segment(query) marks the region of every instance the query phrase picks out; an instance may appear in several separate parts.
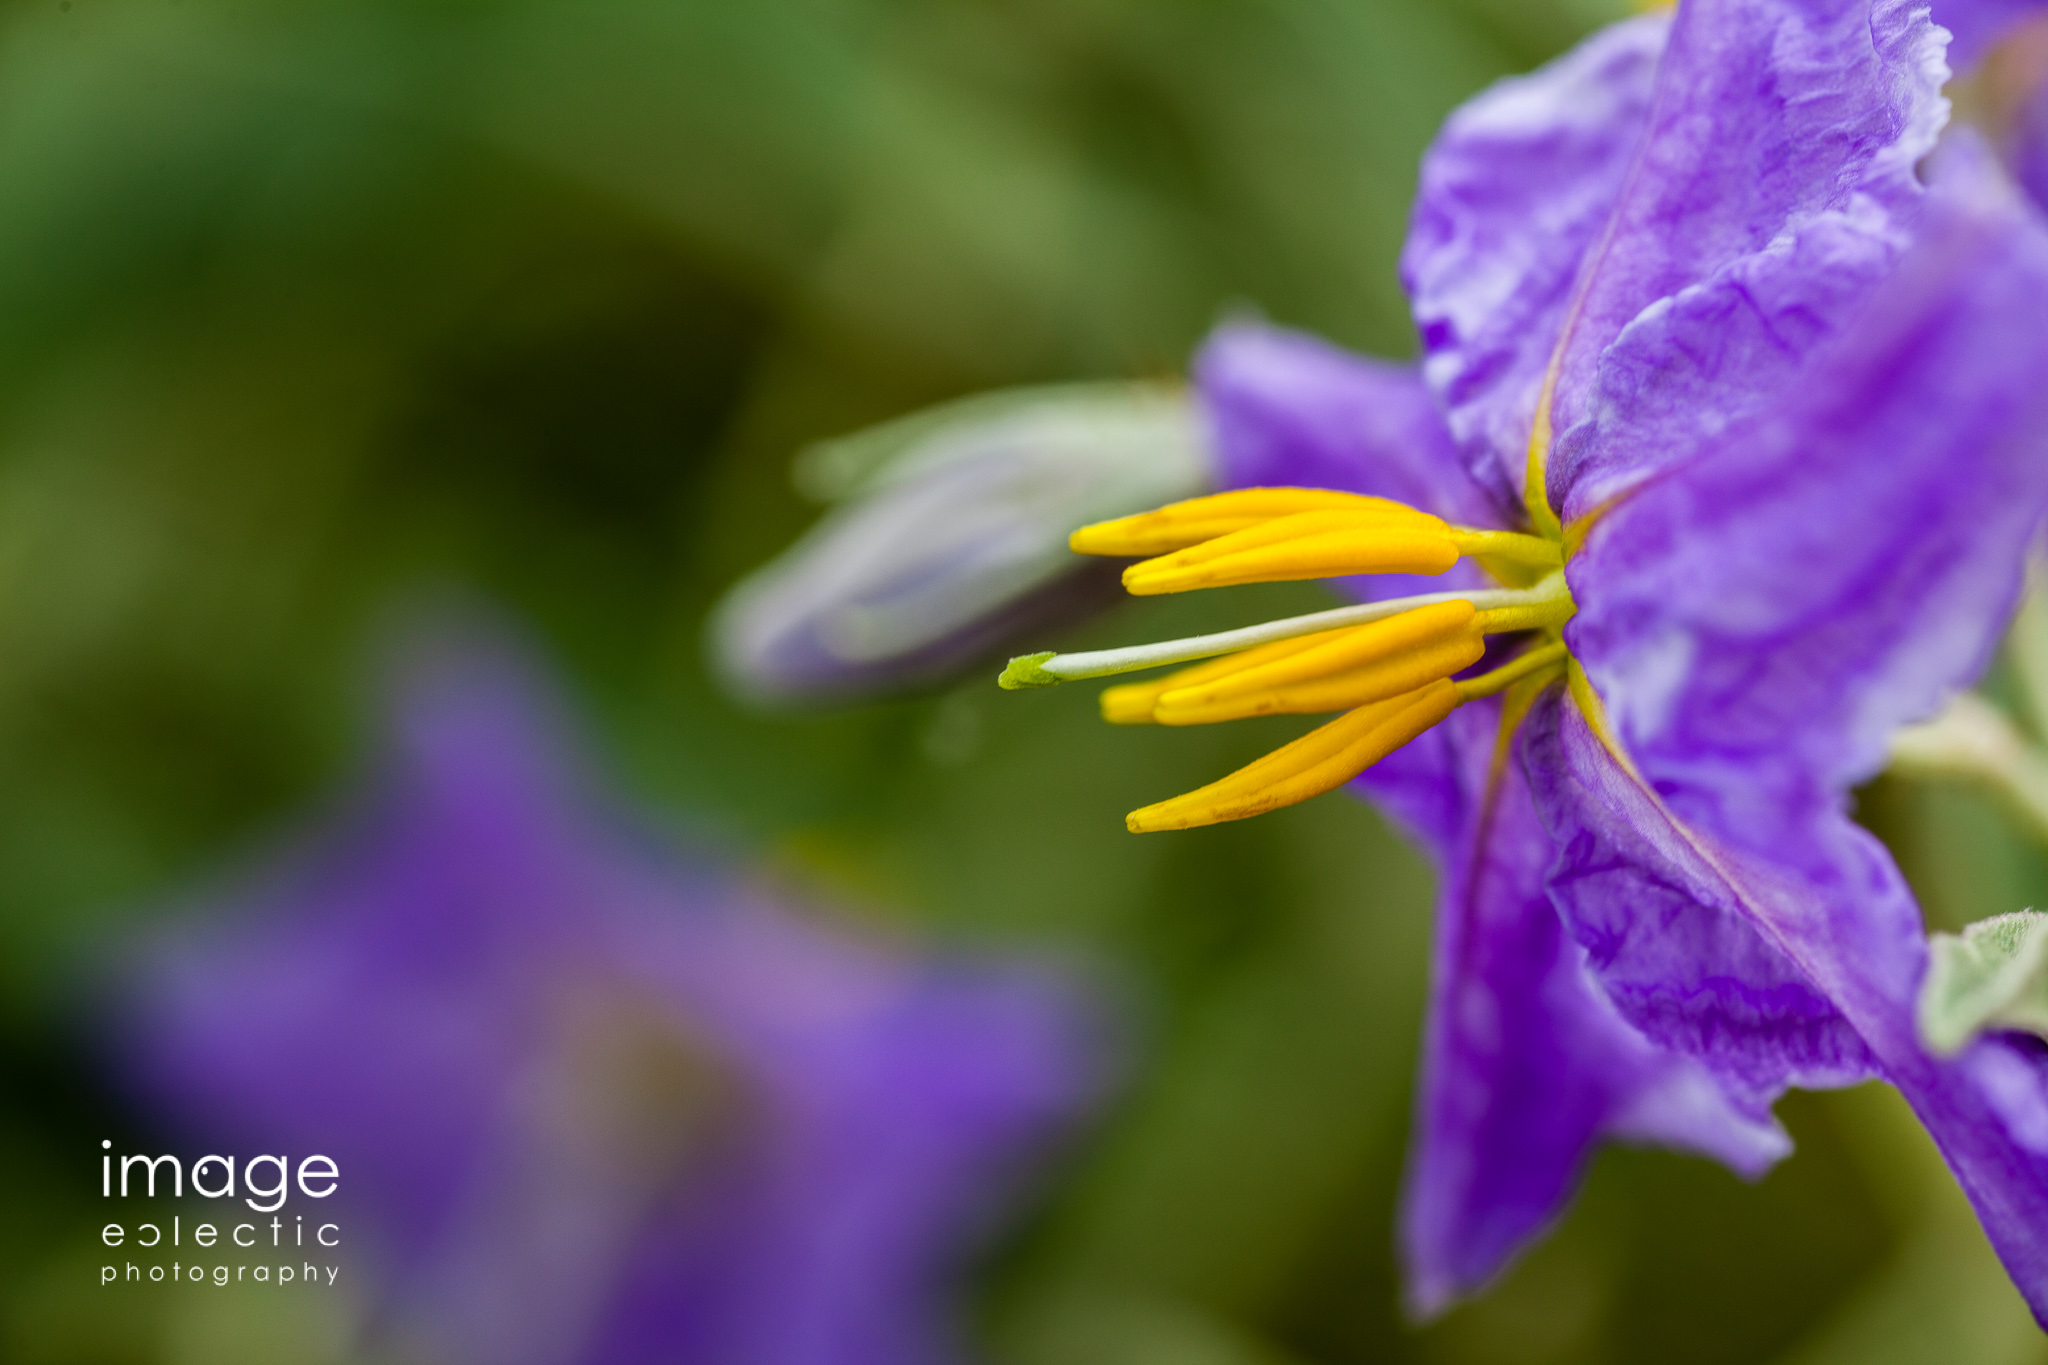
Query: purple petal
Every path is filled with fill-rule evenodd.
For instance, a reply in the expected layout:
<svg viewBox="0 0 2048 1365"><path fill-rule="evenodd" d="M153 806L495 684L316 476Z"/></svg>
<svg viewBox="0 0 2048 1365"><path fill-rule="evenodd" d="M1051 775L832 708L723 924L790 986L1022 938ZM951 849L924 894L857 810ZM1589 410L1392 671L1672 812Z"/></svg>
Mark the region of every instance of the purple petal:
<svg viewBox="0 0 2048 1365"><path fill-rule="evenodd" d="M1235 322L1215 329L1196 358L1193 371L1211 424L1222 487L1291 486L1331 488L1394 499L1464 525L1502 526L1519 517L1518 504L1499 502L1461 471L1443 417L1414 367L1357 356L1311 335L1257 323Z"/></svg>
<svg viewBox="0 0 2048 1365"><path fill-rule="evenodd" d="M1423 374L1440 399L1464 463L1502 506L1518 506L1531 423L1546 366L1564 321L1582 261L1598 240L1619 196L1648 119L1655 72L1671 21L1664 15L1650 15L1612 26L1532 75L1499 83L1452 114L1424 160L1413 222L1401 266L1424 345Z"/></svg>
<svg viewBox="0 0 2048 1365"><path fill-rule="evenodd" d="M1403 1218L1411 1304L1425 1315L1482 1286L1554 1220L1575 1186L1594 1143L1603 1136L1675 1146L1715 1156L1755 1177L1790 1148L1785 1136L1759 1107L1737 1107L1696 1062L1656 1047L1622 1020L1590 980L1583 950L1565 934L1543 884L1555 849L1538 821L1519 770L1510 764L1489 784L1498 708L1475 705L1435 732L1455 750L1459 794L1466 804L1459 839L1438 851L1443 887L1438 909L1433 986Z"/></svg>
<svg viewBox="0 0 2048 1365"><path fill-rule="evenodd" d="M1527 740L1528 766L1545 822L1565 851L1551 889L1569 927L1620 1009L1654 1037L1699 1056L1729 1086L1767 1094L1772 1085L1848 1083L1867 1067L1900 1088L1940 1147L2035 1316L2048 1322L2048 1157L2039 1140L2048 1104L2048 1074L2035 1047L1998 1041L1979 1045L1956 1063L1938 1063L1920 1048L1913 1005L1927 955L1912 897L1881 845L1825 802L1772 809L1778 845L1768 851L1734 847L1680 819L1658 793L1614 759L1570 700L1553 694L1532 715Z"/></svg>
<svg viewBox="0 0 2048 1365"><path fill-rule="evenodd" d="M1567 522L1585 516L1654 473L1729 445L1735 430L1804 383L1803 363L1815 348L1836 337L1894 265L1897 249L1884 224L1829 214L1802 225L1764 250L1740 257L1710 278L1644 310L1598 359L1588 404L1597 414L1564 432L1555 443L1548 474L1553 501Z"/></svg>
<svg viewBox="0 0 2048 1365"><path fill-rule="evenodd" d="M1830 996L1758 929L1717 863L1697 846L1693 833L1594 736L1576 706L1559 694L1540 701L1525 726L1521 748L1536 806L1559 851L1549 874L1552 896L1607 992L1623 1015L1657 1043L1703 1059L1733 1092L1753 1103L1767 1103L1792 1084L1820 1087L1855 1083L1875 1069L1868 1050ZM1875 954L1880 936L1909 956L1920 942L1917 914L1906 901L1907 919L1878 928L1854 920L1860 889L1894 875L1875 849L1856 844L1846 823L1829 833L1842 848L1836 863L1867 865L1845 872L1802 845L1812 831L1780 826L1783 842L1813 877L1813 896L1834 895L1844 944L1867 927Z"/></svg>
<svg viewBox="0 0 2048 1365"><path fill-rule="evenodd" d="M2016 594L2022 551L2048 500L2048 364L2048 231L1996 181L1985 155L1965 148L1936 203L1927 234L1852 328L1815 356L1782 406L1730 431L1718 450L1647 486L1604 516L1566 570L1581 609L1565 632L1628 754L1688 822L1707 825L1737 843L1773 841L1772 813L1753 793L1780 788L1777 799L1826 799L1879 768L1892 729L1925 715L1983 668Z"/></svg>
<svg viewBox="0 0 2048 1365"><path fill-rule="evenodd" d="M2016 590L2022 552L2048 501L2048 406L2038 377L2048 371L2048 238L1998 180L1982 148L1958 144L1928 198L1922 237L1849 324L1816 348L1780 404L1730 428L1717 448L1643 486L1602 518L1568 569L1581 610L1566 633L1634 770L1616 759L1571 704L1554 700L1532 716L1525 749L1538 806L1562 850L1552 893L1618 1009L1653 1038L1699 1057L1731 1088L1765 1098L1786 1085L1842 1084L1872 1070L1897 1083L1935 1135L2036 1312L2048 1304L2042 1272L2048 1189L2010 1103L2001 1109L1978 1073L1934 1063L1920 1051L1912 1010L1925 955L1918 911L1884 849L1842 815L1842 790L1880 765L1889 733L1981 670Z"/></svg>
<svg viewBox="0 0 2048 1365"><path fill-rule="evenodd" d="M1843 327L1903 244L1922 192L1913 172L1947 120L1942 34L1910 0L1787 5L1771 0L1720 0L1681 6L1658 77L1657 103L1636 165L1602 243L1588 261L1581 299L1561 346L1553 421L1558 437L1549 475L1552 501L1569 521L1650 473L1721 444L1730 428L1801 384L1801 358Z"/></svg>

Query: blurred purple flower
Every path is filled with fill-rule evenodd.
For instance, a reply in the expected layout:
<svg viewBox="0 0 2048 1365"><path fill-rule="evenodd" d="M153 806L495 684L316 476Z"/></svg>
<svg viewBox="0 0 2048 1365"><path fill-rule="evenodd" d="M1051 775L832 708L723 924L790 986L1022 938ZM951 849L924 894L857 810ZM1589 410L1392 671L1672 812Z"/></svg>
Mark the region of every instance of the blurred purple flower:
<svg viewBox="0 0 2048 1365"><path fill-rule="evenodd" d="M957 1359L957 1275L1032 1152L1085 1104L1098 1073L1083 1001L1060 975L1024 966L924 958L856 939L739 882L709 858L680 853L621 815L585 769L559 705L516 651L472 633L409 654L389 696L375 777L335 816L145 957L140 1006L121 1050L150 1093L194 1133L338 1160L343 1194L378 1236L388 1327L444 1359L512 1363L683 1361L753 1365L904 1365Z"/></svg>
<svg viewBox="0 0 2048 1365"><path fill-rule="evenodd" d="M2048 498L2048 235L1975 140L1955 138L1919 177L1946 120L1944 41L1924 7L1892 0L1685 0L1676 11L1616 24L1533 76L1501 83L1453 114L1426 159L1404 269L1425 349L1420 374L1267 328L1225 328L1197 366L1230 489L1250 489L1077 533L1076 548L1162 555L1127 572L1133 591L1375 572L1442 573L1435 599L1347 608L1202 640L1012 661L1011 685L1035 685L1259 646L1241 658L1107 694L1112 719L1189 723L1255 713L1355 710L1204 790L1133 813L1133 829L1176 828L1259 813L1350 779L1430 847L1442 871L1434 983L1404 1221L1412 1303L1426 1314L1484 1283L1554 1219L1600 1138L1658 1141L1701 1151L1753 1175L1790 1147L1769 1110L1784 1089L1890 1079L1932 1132L2037 1316L2048 1313L2048 1057L2027 1043L1982 1038L1953 1063L1929 1056L1914 1023L1927 952L1917 907L1885 850L1846 817L1847 789L1883 767L1888 735L1982 671L2017 594L2022 556ZM1397 500L1418 511L1334 499L1322 489ZM1527 642L1519 657L1480 638L1489 630Z"/></svg>
<svg viewBox="0 0 2048 1365"><path fill-rule="evenodd" d="M1967 73L2026 22L2040 13L2045 0L1934 0L1932 18L1952 35L1947 54L1948 66L1958 75Z"/></svg>
<svg viewBox="0 0 2048 1365"><path fill-rule="evenodd" d="M1967 116L1983 128L2018 181L2037 205L2048 209L2048 0L1945 0L1936 10L1936 20L1955 31L1950 62L1964 82L1962 99Z"/></svg>

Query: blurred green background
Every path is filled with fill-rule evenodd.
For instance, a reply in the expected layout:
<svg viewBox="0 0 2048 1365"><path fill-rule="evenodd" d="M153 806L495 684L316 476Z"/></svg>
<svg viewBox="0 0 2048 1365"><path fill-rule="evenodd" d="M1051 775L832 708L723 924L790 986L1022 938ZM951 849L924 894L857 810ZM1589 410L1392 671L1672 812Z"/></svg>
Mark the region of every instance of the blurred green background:
<svg viewBox="0 0 2048 1365"><path fill-rule="evenodd" d="M1547 59L1619 9L1600 0L293 0L37 0L0 6L0 1131L0 1358L31 1363L350 1360L338 1323L225 1297L95 1296L91 1157L102 1134L136 1130L80 1042L81 973L140 908L253 847L347 771L359 739L369 643L393 610L451 588L502 604L554 650L633 791L878 919L960 936L1066 947L1104 960L1133 985L1143 1027L1132 1083L981 1272L974 1317L987 1358L1016 1365L1277 1365L1281 1362L2048 1361L2048 1355L1918 1129L1887 1091L1794 1097L1783 1108L1800 1153L1759 1186L1664 1153L1607 1152L1560 1231L1489 1296L1422 1330L1400 1318L1391 1231L1425 973L1429 874L1366 808L1341 798L1177 838L1131 839L1123 811L1206 780L1267 747L1268 731L1104 732L1086 690L1003 696L979 676L951 691L829 715L772 719L735 710L708 681L699 636L711 601L813 518L786 478L795 448L935 400L999 384L1174 373L1217 316L1245 307L1387 356L1413 345L1394 270L1418 156L1444 112L1491 79ZM2045 860L1974 796L1880 783L1865 804L1945 926L2019 907L2048 885ZM1250 608L1245 596L1129 607L1071 641L1177 633ZM1309 588L1257 590L1306 609Z"/></svg>

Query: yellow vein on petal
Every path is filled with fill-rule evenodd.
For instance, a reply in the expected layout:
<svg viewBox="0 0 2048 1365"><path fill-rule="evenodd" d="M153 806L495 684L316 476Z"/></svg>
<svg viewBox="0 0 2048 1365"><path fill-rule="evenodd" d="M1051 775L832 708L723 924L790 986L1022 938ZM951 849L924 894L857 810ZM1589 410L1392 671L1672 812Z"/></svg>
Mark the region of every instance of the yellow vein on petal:
<svg viewBox="0 0 2048 1365"><path fill-rule="evenodd" d="M1524 474L1524 502L1536 530L1547 537L1560 538L1563 530L1557 512L1550 505L1547 487L1547 463L1553 437L1553 405L1566 351L1583 314L1593 283L1618 235L1620 223L1649 156L1649 130L1655 127L1668 91L1659 81L1644 126L1644 132L1595 248L1587 254L1545 370L1533 418Z"/></svg>

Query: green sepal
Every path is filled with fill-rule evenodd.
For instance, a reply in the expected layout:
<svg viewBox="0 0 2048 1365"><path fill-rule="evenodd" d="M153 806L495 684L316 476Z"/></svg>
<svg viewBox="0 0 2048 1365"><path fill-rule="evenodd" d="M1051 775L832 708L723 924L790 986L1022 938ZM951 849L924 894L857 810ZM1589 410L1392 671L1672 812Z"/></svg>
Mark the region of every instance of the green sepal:
<svg viewBox="0 0 2048 1365"><path fill-rule="evenodd" d="M1929 969L1919 1000L1919 1030L1930 1049L1944 1056L1958 1052L1981 1031L1999 1029L2025 1031L2048 1040L2048 914L2028 910L1996 917L1966 926L1960 936L1938 933L1931 936Z"/></svg>
<svg viewBox="0 0 2048 1365"><path fill-rule="evenodd" d="M1044 651L1011 659L998 680L1000 686L1007 690L1048 687L1057 685L1064 680L1044 670L1042 665L1055 656L1056 651Z"/></svg>

